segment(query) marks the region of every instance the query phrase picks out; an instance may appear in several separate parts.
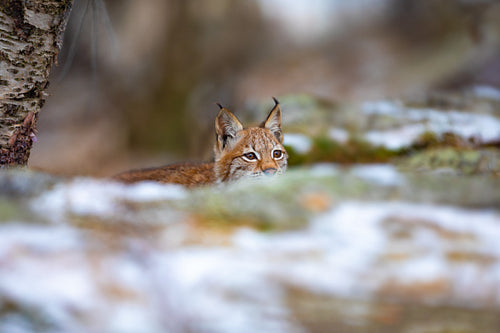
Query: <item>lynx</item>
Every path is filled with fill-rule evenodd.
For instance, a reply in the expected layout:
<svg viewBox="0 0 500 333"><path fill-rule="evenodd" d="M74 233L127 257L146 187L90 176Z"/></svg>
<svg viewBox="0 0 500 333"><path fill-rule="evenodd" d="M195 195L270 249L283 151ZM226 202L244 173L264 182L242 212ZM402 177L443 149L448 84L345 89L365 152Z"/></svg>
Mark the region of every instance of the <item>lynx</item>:
<svg viewBox="0 0 500 333"><path fill-rule="evenodd" d="M215 127L216 137L214 149L215 161L207 163L179 163L156 168L129 171L115 176L116 180L129 183L146 180L157 181L163 183L176 183L191 187L233 181L249 177L270 176L283 173L286 169L288 156L283 144L283 136L281 128L281 111L279 102L274 98L275 103L266 120L257 127L244 128L237 118L228 110L219 104L220 110L215 121Z"/></svg>

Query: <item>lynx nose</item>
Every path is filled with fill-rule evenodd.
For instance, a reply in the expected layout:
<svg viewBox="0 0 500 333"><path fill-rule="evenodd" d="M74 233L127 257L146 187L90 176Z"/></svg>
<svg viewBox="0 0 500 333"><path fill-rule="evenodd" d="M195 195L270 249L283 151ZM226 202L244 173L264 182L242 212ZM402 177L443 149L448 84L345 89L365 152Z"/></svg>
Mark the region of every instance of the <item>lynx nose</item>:
<svg viewBox="0 0 500 333"><path fill-rule="evenodd" d="M274 175L276 173L277 169L275 168L268 168L264 170L263 169L264 174L270 176Z"/></svg>

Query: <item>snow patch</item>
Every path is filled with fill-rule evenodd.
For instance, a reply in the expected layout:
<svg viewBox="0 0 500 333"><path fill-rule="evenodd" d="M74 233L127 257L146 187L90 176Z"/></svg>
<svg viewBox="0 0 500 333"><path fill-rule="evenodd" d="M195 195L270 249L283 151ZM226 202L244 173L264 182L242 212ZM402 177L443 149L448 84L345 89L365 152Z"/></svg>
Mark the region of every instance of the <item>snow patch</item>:
<svg viewBox="0 0 500 333"><path fill-rule="evenodd" d="M412 125L408 125L401 128L394 129L383 131L369 131L365 133L364 138L371 143L376 146L383 146L392 150L398 149L409 146L418 139L421 134L429 130L428 126L421 124L414 124Z"/></svg>
<svg viewBox="0 0 500 333"><path fill-rule="evenodd" d="M358 177L370 182L381 185L386 186L393 186L402 185L404 182L404 178L397 170L393 165L383 164L379 164L377 165L360 165L352 167L352 173Z"/></svg>
<svg viewBox="0 0 500 333"><path fill-rule="evenodd" d="M338 165L331 163L317 163L310 167L310 171L312 175L317 176L335 176L339 175L339 169Z"/></svg>
<svg viewBox="0 0 500 333"><path fill-rule="evenodd" d="M161 184L154 182L145 182L129 185L120 183L98 180L87 178L78 178L66 184L59 184L52 190L42 194L41 196L32 201L31 207L36 211L41 212L52 220L60 222L67 213L85 216L99 216L105 218L113 217L121 209L123 201L136 202L151 202L169 200L177 200L185 198L187 194L187 190L183 186L172 184Z"/></svg>
<svg viewBox="0 0 500 333"><path fill-rule="evenodd" d="M345 130L341 128L331 128L328 132L329 137L333 140L340 143L346 143L349 138L349 133Z"/></svg>
<svg viewBox="0 0 500 333"><path fill-rule="evenodd" d="M56 227L41 225L35 225L25 224L20 222L5 224L0 225L0 256L8 256L8 251L15 246L22 247L41 254L62 251L80 246L81 242L76 232L70 228L60 227Z"/></svg>
<svg viewBox="0 0 500 333"><path fill-rule="evenodd" d="M284 145L292 147L296 152L301 154L305 154L309 152L312 146L312 142L311 139L306 136L302 134L291 133L287 133L284 137Z"/></svg>
<svg viewBox="0 0 500 333"><path fill-rule="evenodd" d="M480 85L472 88L472 90L473 94L477 97L482 98L493 100L500 101L500 89L490 86Z"/></svg>
<svg viewBox="0 0 500 333"><path fill-rule="evenodd" d="M425 109L407 108L401 102L383 101L364 103L362 109L365 114L374 115L384 115L389 116L407 125L396 128L385 130L378 130L368 131L365 135L365 139L376 145L382 145L392 149L397 149L408 146L416 140L424 131L429 131L439 135L449 132L456 134L464 138L474 137L485 142L494 141L500 139L500 119L490 115L456 111L440 111L433 109Z"/></svg>
<svg viewBox="0 0 500 333"><path fill-rule="evenodd" d="M65 320L64 311L60 307L72 307L79 310L89 310L93 303L92 299L96 297L91 275L81 261L82 257L74 251L82 250L82 242L77 233L64 227L43 226L35 226L23 224L9 225L0 227L0 262L5 263L0 266L0 294L16 300L22 304L26 304L30 306L39 306L49 316ZM42 260L46 257L54 259L51 260Z"/></svg>

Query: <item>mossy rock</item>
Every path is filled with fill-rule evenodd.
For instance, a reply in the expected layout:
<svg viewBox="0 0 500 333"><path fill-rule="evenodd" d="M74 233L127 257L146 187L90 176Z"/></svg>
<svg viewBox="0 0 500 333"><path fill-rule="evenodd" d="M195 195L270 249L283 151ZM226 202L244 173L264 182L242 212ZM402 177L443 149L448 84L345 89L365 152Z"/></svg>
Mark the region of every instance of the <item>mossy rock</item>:
<svg viewBox="0 0 500 333"><path fill-rule="evenodd" d="M294 166L306 164L310 165L316 163L332 162L341 164L368 163L386 163L395 157L399 156L404 151L398 150L392 150L382 146L376 146L364 140L354 137L349 138L346 142L339 142L332 139L325 135L311 139L312 145L310 151L303 153L299 153L291 146L285 146L289 155L289 165Z"/></svg>
<svg viewBox="0 0 500 333"><path fill-rule="evenodd" d="M446 147L448 148L435 148L415 153L407 158L402 160L399 164L402 170L409 171L440 171L466 175L475 174L500 174L500 152L494 149L483 149L477 150Z"/></svg>

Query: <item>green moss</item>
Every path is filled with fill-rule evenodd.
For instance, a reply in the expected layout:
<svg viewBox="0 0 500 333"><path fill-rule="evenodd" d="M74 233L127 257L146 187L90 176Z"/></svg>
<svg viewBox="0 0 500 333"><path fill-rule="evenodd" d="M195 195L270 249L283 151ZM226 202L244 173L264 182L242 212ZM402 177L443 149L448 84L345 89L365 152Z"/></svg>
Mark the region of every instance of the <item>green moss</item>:
<svg viewBox="0 0 500 333"><path fill-rule="evenodd" d="M0 200L0 221L5 221L18 216L18 209L11 202L3 200Z"/></svg>
<svg viewBox="0 0 500 333"><path fill-rule="evenodd" d="M429 131L425 131L425 132L421 134L414 144L413 147L418 148L423 148L435 146L439 144L439 139L435 132Z"/></svg>
<svg viewBox="0 0 500 333"><path fill-rule="evenodd" d="M473 143L464 139L458 135L450 132L443 133L442 135L438 135L431 131L427 131L422 133L415 142L409 149L416 150L421 150L429 148L440 147L460 147L462 148L471 147Z"/></svg>
<svg viewBox="0 0 500 333"><path fill-rule="evenodd" d="M289 146L285 145L285 148L289 156L288 159L288 165L293 166L303 165L307 163L307 155L298 153L292 146Z"/></svg>
<svg viewBox="0 0 500 333"><path fill-rule="evenodd" d="M311 164L321 162L333 162L342 164L363 163L384 163L401 154L401 151L394 151L381 146L375 146L363 140L355 138L351 138L345 143L340 143L333 140L326 136L320 136L313 139L313 145L310 151L304 154L300 154L291 147L287 146L286 148L289 154L289 165L293 166L307 164Z"/></svg>
<svg viewBox="0 0 500 333"><path fill-rule="evenodd" d="M10 199L0 196L0 223L8 221L9 222L17 220L21 220L25 222L32 221L32 216L30 212L21 204L20 200L16 200Z"/></svg>
<svg viewBox="0 0 500 333"><path fill-rule="evenodd" d="M456 134L449 132L439 135L430 131L421 134L419 138L411 146L393 150L382 146L377 146L355 136L351 136L346 142L339 142L332 140L328 135L321 135L311 138L312 144L312 148L306 153L299 153L291 146L286 146L289 156L289 166L307 165L320 162L332 162L341 164L368 163L385 163L394 161L395 159L411 157L419 153L435 149L442 149L439 154L430 154L428 159L425 164L429 164L433 168L444 167L444 165L451 165L458 166L464 173L473 173L480 160L484 159L482 153L475 153L478 149L477 144L472 140L467 140ZM490 154L486 154L487 162L495 158ZM415 156L415 160L422 158ZM459 156L455 153L460 150ZM412 160L412 163L421 164ZM444 148L452 148L448 151Z"/></svg>

